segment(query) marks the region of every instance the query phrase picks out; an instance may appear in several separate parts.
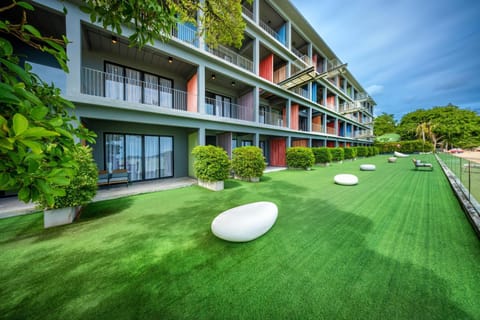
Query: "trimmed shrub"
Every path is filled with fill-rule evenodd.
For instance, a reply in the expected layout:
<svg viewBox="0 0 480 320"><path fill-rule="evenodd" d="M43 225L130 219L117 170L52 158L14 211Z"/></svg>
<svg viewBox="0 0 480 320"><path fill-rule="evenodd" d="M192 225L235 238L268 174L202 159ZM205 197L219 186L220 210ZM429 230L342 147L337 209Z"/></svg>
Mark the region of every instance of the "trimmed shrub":
<svg viewBox="0 0 480 320"><path fill-rule="evenodd" d="M357 152L356 148L350 147L346 148L344 148L344 159L352 159L356 158L357 154L356 152Z"/></svg>
<svg viewBox="0 0 480 320"><path fill-rule="evenodd" d="M75 169L75 173L69 184L62 187L64 194L62 195L54 196L54 206L49 206L46 198L42 194L38 203L42 208L55 209L80 206L89 203L96 194L97 189L98 169L93 157L91 147L88 146L76 145L72 150L70 155L76 164Z"/></svg>
<svg viewBox="0 0 480 320"><path fill-rule="evenodd" d="M292 147L287 150L286 156L287 166L291 168L300 168L307 169L313 166L315 161L315 157L311 149L306 147Z"/></svg>
<svg viewBox="0 0 480 320"><path fill-rule="evenodd" d="M424 145L423 140L410 140L406 141L393 142L381 143L377 142L374 146L378 148L380 153L392 153L396 151L404 153L425 152L433 152L433 144L427 140Z"/></svg>
<svg viewBox="0 0 480 320"><path fill-rule="evenodd" d="M265 168L265 160L263 156L262 150L258 147L254 146L246 146L233 149L232 154L232 158L231 165L235 175L243 179L258 178L262 176Z"/></svg>
<svg viewBox="0 0 480 320"><path fill-rule="evenodd" d="M330 148L330 151L332 155L332 161L340 161L344 160L344 149L341 147L333 147L335 148Z"/></svg>
<svg viewBox="0 0 480 320"><path fill-rule="evenodd" d="M209 146L197 146L192 150L192 154L195 158L194 163L194 169L196 177L201 180L209 182L222 181L228 178L230 173L230 163L226 151L220 147L208 145Z"/></svg>
<svg viewBox="0 0 480 320"><path fill-rule="evenodd" d="M312 150L313 153L315 158L315 163L323 163L321 164L330 163L332 160L332 155L330 151L330 148L324 147L316 147L312 148Z"/></svg>
<svg viewBox="0 0 480 320"><path fill-rule="evenodd" d="M373 146L374 156L378 155L379 153L379 148L375 146Z"/></svg>
<svg viewBox="0 0 480 320"><path fill-rule="evenodd" d="M368 151L366 147L364 146L358 146L356 147L357 151L357 156L360 157L364 157L368 156Z"/></svg>

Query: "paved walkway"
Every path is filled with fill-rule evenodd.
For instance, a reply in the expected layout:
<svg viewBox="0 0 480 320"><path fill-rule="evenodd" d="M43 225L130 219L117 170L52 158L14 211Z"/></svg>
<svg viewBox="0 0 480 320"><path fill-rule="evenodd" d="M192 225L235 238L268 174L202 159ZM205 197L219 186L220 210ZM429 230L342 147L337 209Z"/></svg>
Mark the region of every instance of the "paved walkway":
<svg viewBox="0 0 480 320"><path fill-rule="evenodd" d="M98 190L96 195L92 202L101 201L139 194L186 187L197 184L197 180L189 177L182 177L140 182L133 183L128 185L118 185L107 187L103 187ZM28 214L39 211L35 206L35 204L30 203L26 204L18 200L16 196L11 196L13 197L0 198L0 219L20 215ZM265 173L283 170L287 168L279 167L267 167Z"/></svg>

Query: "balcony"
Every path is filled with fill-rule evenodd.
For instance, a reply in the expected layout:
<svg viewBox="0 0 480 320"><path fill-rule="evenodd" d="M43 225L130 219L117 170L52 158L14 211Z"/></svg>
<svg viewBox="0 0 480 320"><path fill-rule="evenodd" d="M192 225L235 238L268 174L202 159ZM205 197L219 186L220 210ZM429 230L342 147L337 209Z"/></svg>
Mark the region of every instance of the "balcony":
<svg viewBox="0 0 480 320"><path fill-rule="evenodd" d="M312 128L312 132L320 133L324 133L325 131L325 127L320 124L314 123L312 123L311 128Z"/></svg>
<svg viewBox="0 0 480 320"><path fill-rule="evenodd" d="M259 114L259 123L280 127L285 127L285 122L284 124L283 116L279 113L272 112L266 111L260 111Z"/></svg>
<svg viewBox="0 0 480 320"><path fill-rule="evenodd" d="M254 121L254 116L253 109L240 105L229 102L221 101L211 98L206 97L205 100L205 104L203 110L200 111L201 114L213 115L217 117L248 121Z"/></svg>
<svg viewBox="0 0 480 320"><path fill-rule="evenodd" d="M371 138L374 137L373 132L373 130L365 129L361 130L356 130L354 134L354 138L361 139Z"/></svg>
<svg viewBox="0 0 480 320"><path fill-rule="evenodd" d="M243 5L242 8L242 13L246 16L251 20L254 21L254 16L252 11L248 8Z"/></svg>
<svg viewBox="0 0 480 320"><path fill-rule="evenodd" d="M185 43L192 45L196 47L199 47L199 39L195 27L192 25L180 23L177 23L177 28L172 30L172 37L173 37Z"/></svg>
<svg viewBox="0 0 480 320"><path fill-rule="evenodd" d="M206 50L210 53L224 60L242 68L248 71L253 72L253 61L250 60L221 45L219 45L215 48L207 47Z"/></svg>
<svg viewBox="0 0 480 320"><path fill-rule="evenodd" d="M285 36L280 34L272 28L266 23L264 21L260 20L259 23L260 27L267 33L282 44L283 45L285 46L286 45Z"/></svg>
<svg viewBox="0 0 480 320"><path fill-rule="evenodd" d="M163 108L171 109L181 111L187 111L187 92L151 83L112 74L89 68L82 68L81 93L88 95L108 98L118 100L157 106Z"/></svg>

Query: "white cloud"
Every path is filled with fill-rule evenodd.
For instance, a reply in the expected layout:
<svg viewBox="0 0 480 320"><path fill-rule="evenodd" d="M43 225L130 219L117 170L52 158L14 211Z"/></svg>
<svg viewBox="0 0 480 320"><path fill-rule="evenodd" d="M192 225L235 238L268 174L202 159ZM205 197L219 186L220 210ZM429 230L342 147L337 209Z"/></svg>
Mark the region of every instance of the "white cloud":
<svg viewBox="0 0 480 320"><path fill-rule="evenodd" d="M379 95L383 92L384 88L384 86L375 84L370 86L365 90L369 93L369 94L373 96L375 95Z"/></svg>

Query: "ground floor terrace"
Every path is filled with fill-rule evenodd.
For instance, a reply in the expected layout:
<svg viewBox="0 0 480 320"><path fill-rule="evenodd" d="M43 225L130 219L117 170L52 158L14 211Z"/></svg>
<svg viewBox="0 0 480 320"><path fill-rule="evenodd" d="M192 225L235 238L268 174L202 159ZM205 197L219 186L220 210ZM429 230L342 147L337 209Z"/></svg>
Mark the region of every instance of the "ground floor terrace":
<svg viewBox="0 0 480 320"><path fill-rule="evenodd" d="M480 243L433 155L420 155L421 160L433 163L434 170L415 170L409 158L398 158L396 163L387 163L387 154L323 167L316 166L310 171L286 170L265 174L257 184L227 179L223 192L213 192L194 186L92 203L85 208L79 220L71 225L45 230L41 213L0 220L0 259L2 263L0 301L0 313L4 318L53 319L129 319L133 318L192 319L392 319L476 319L480 313L480 272ZM277 221L270 231L260 238L248 243L229 243L215 237L210 230L211 221L225 209L256 201L272 201L279 209ZM357 186L341 186L333 183L333 177L340 173L354 174L360 179ZM376 171L359 171L359 164L376 164Z"/></svg>
<svg viewBox="0 0 480 320"><path fill-rule="evenodd" d="M193 177L193 157L191 153L194 147L198 145L215 145L223 148L231 158L233 148L244 146L258 146L262 151L268 166L286 167L286 148L297 146L312 147L347 147L371 144L369 140L358 140L330 135L312 135L305 133L285 130L271 126L246 126L242 123L230 122L207 121L203 119L177 118L169 116L152 114L145 114L119 110L107 109L100 114L96 110L92 112L88 109L82 114L85 109L79 108L81 123L96 134L96 143L92 145L94 158L99 169L111 172L118 169L127 169L129 176L129 181L134 182L168 178Z"/></svg>

